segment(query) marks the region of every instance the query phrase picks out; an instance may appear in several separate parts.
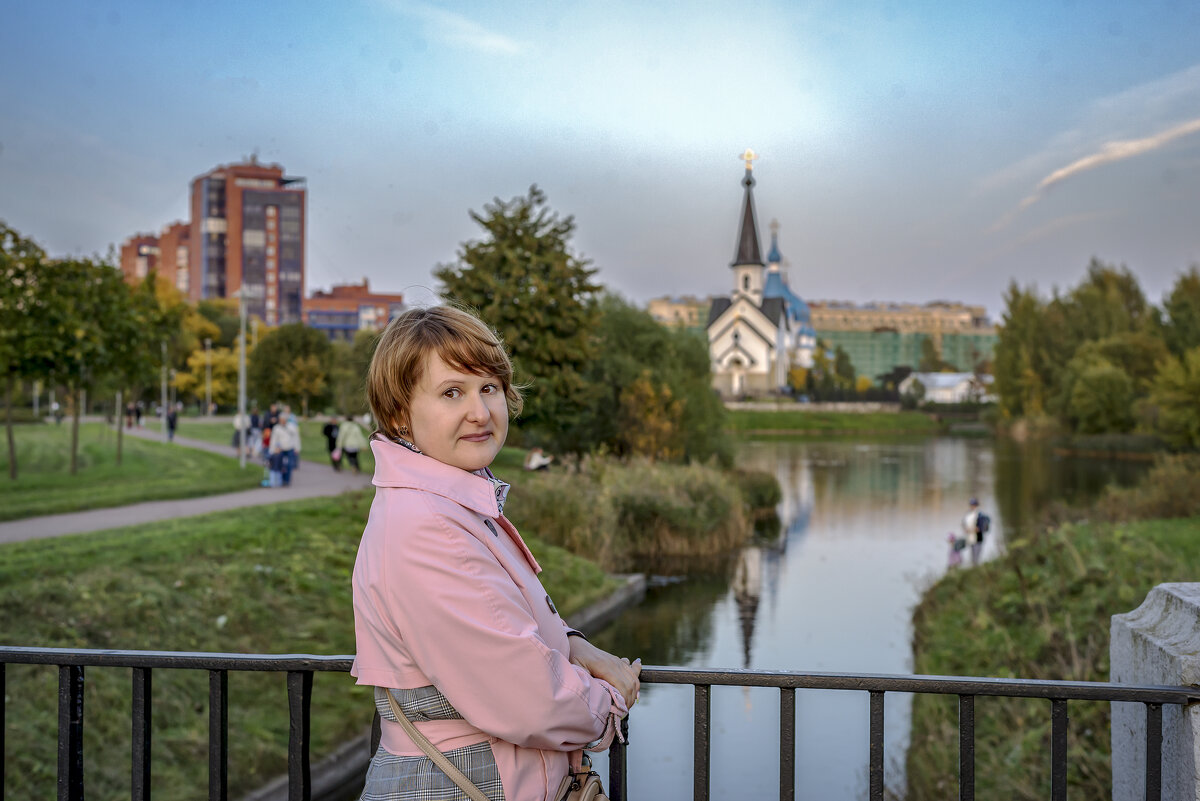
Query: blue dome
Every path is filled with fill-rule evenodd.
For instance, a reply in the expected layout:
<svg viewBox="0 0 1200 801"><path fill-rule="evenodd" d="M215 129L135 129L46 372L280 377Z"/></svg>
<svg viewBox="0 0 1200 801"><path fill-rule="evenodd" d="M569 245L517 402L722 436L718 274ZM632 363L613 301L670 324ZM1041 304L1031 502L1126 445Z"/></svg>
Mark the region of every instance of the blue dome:
<svg viewBox="0 0 1200 801"><path fill-rule="evenodd" d="M807 304L788 287L783 280L782 274L778 272L769 272L763 292L763 298L779 297L783 299L787 307L789 320L794 323L802 323L810 327L811 315ZM772 253L776 252L773 246Z"/></svg>

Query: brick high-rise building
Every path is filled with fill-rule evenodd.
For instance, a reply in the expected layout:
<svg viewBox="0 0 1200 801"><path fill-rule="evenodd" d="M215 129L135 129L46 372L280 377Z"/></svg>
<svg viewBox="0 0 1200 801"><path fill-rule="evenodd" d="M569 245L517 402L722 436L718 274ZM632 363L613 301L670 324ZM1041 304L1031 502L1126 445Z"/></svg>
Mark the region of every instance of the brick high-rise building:
<svg viewBox="0 0 1200 801"><path fill-rule="evenodd" d="M286 177L279 164L263 165L253 158L247 163L220 166L193 180L191 187L191 222L188 260L189 274L188 298L193 301L208 298L231 298L244 287L248 313L262 318L267 325L301 322L305 279L305 214L306 192L303 178Z"/></svg>
<svg viewBox="0 0 1200 801"><path fill-rule="evenodd" d="M123 241L120 250L120 266L126 283L135 284L141 282L149 272L158 268L160 253L160 239L152 234L136 234Z"/></svg>
<svg viewBox="0 0 1200 801"><path fill-rule="evenodd" d="M360 284L333 285L329 291L318 290L303 302L304 321L306 325L324 331L331 340L353 340L355 333L360 330L382 330L393 317L405 310L403 294L371 293L368 280L365 276Z"/></svg>
<svg viewBox="0 0 1200 801"><path fill-rule="evenodd" d="M166 226L159 235L159 273L186 297L190 297L191 276L189 270L189 254L190 224L177 221Z"/></svg>

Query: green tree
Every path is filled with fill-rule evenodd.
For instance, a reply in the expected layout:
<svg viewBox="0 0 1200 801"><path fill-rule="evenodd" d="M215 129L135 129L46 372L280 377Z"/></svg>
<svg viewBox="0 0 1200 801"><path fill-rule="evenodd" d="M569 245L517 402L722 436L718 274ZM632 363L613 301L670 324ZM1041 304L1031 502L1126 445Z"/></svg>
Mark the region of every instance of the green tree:
<svg viewBox="0 0 1200 801"><path fill-rule="evenodd" d="M1005 294L1005 307L994 356L995 386L1001 412L1006 417L1036 416L1044 413L1048 391L1053 385L1053 367L1046 350L1048 325L1044 317L1045 307L1034 288L1022 289L1013 281Z"/></svg>
<svg viewBox="0 0 1200 801"><path fill-rule="evenodd" d="M318 357L314 353L306 356L297 356L281 377L281 387L286 397L300 397L303 418L309 418L309 398L322 394L326 385L326 371Z"/></svg>
<svg viewBox="0 0 1200 801"><path fill-rule="evenodd" d="M17 478L18 468L12 419L13 394L17 385L24 380L33 380L48 375L53 364L53 335L48 329L41 286L45 253L35 242L22 236L0 220L0 369L4 377L5 421L9 460L9 476L13 481Z"/></svg>
<svg viewBox="0 0 1200 801"><path fill-rule="evenodd" d="M839 345L835 348L834 363L834 372L837 378L837 384L839 388L854 391L856 382L856 371L850 358L848 353Z"/></svg>
<svg viewBox="0 0 1200 801"><path fill-rule="evenodd" d="M1152 402L1157 406L1157 430L1170 445L1177 449L1200 449L1200 371L1200 345L1190 349L1180 358L1172 356L1165 361L1154 382L1151 397Z"/></svg>
<svg viewBox="0 0 1200 801"><path fill-rule="evenodd" d="M1174 355L1181 358L1187 351L1200 345L1200 267L1193 266L1189 271L1181 275L1164 301L1165 318L1163 328L1163 335L1167 346Z"/></svg>
<svg viewBox="0 0 1200 801"><path fill-rule="evenodd" d="M330 388L333 403L339 414L352 414L356 416L367 411L365 391L365 377L381 332L368 330L359 330L355 335L353 342L338 341L333 343L334 356L329 376Z"/></svg>
<svg viewBox="0 0 1200 801"><path fill-rule="evenodd" d="M561 451L584 453L602 445L620 456L630 453L631 440L622 432L623 395L647 373L657 393L666 388L676 404L664 409L672 418L678 438L673 455L682 460L705 460L714 457L727 464L732 460L731 444L725 429L725 408L711 388L710 360L705 336L682 329L669 329L659 324L648 312L638 309L618 296L609 294L599 301L599 320L596 330L597 347L595 356L585 369L586 405L576 424L564 430L553 440Z"/></svg>
<svg viewBox="0 0 1200 801"><path fill-rule="evenodd" d="M652 460L666 460L677 459L682 452L678 427L684 402L674 398L669 387L664 384L656 384L650 370L643 370L640 376L622 391L620 397L620 439L627 452L647 457Z"/></svg>
<svg viewBox="0 0 1200 801"><path fill-rule="evenodd" d="M600 290L588 261L574 254L569 243L575 227L573 217L561 218L546 205L545 194L534 185L526 196L503 201L496 197L481 213L470 212L471 218L486 232L483 239L462 244L457 263L439 266L433 273L443 284L442 297L473 309L501 336L512 357L518 381L530 382L521 427L552 439L555 433L577 425L587 403L584 370L595 354L594 330L598 320L596 300Z"/></svg>
<svg viewBox="0 0 1200 801"><path fill-rule="evenodd" d="M285 384L288 374L296 367L296 360L313 357L323 376L328 375L333 353L332 345L324 333L297 323L281 326L268 332L248 355L247 380L254 387L261 404L265 404L279 398L299 405L304 396L293 383ZM323 390L309 394L310 401L313 397L324 400Z"/></svg>
<svg viewBox="0 0 1200 801"><path fill-rule="evenodd" d="M1065 338L1060 342L1072 352L1085 342L1128 332L1144 330L1155 322L1155 311L1147 302L1136 278L1128 268L1107 265L1097 259L1090 261L1085 279L1065 297L1055 299L1052 304L1061 308L1065 326Z"/></svg>
<svg viewBox="0 0 1200 801"><path fill-rule="evenodd" d="M240 329L240 320L237 299L209 299L199 301L196 305L195 311L197 315L211 324L213 328L212 333L206 335L212 339L214 347L234 348Z"/></svg>
<svg viewBox="0 0 1200 801"><path fill-rule="evenodd" d="M1132 379L1120 368L1104 360L1097 360L1082 368L1072 387L1069 403L1069 413L1078 431L1087 434L1115 432L1124 432L1130 430L1133 420L1131 412L1134 388Z"/></svg>

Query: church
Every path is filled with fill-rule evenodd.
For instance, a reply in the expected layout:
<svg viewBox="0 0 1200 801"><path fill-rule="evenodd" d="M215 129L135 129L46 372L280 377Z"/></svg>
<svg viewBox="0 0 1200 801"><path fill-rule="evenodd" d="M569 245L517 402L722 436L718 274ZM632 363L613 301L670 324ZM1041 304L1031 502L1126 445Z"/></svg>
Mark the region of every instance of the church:
<svg viewBox="0 0 1200 801"><path fill-rule="evenodd" d="M816 338L808 306L789 286L778 245L778 224L771 224L771 246L765 262L762 258L753 193L753 162L757 157L751 149L741 156L745 162L744 194L734 258L730 265L733 272L733 290L730 295L713 299L706 326L713 377L713 387L725 398L780 392L786 390L789 370L794 367L812 367Z"/></svg>

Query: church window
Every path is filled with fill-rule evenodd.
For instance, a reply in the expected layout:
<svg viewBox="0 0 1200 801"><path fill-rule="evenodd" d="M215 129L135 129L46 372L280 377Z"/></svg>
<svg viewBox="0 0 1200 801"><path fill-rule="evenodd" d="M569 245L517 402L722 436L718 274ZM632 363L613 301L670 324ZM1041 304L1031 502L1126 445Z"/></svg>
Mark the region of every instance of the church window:
<svg viewBox="0 0 1200 801"><path fill-rule="evenodd" d="M750 279L749 275L743 275L743 290L748 291L750 288Z"/></svg>

